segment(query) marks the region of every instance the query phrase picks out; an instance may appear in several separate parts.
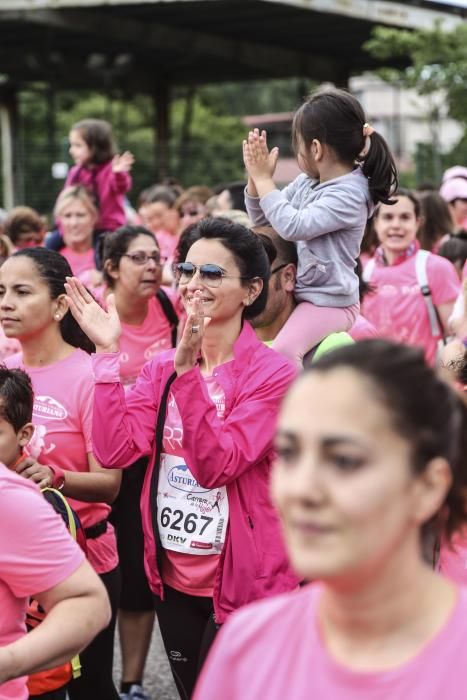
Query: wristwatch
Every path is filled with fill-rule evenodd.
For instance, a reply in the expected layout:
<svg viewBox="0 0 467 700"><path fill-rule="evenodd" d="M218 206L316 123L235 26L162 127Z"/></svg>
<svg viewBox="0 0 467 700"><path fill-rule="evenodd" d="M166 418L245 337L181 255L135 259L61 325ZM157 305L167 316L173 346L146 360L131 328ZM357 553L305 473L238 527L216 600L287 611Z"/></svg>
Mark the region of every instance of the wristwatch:
<svg viewBox="0 0 467 700"><path fill-rule="evenodd" d="M60 491L63 490L65 483L65 473L60 467L54 466L53 467L49 465L49 467L53 473L52 487Z"/></svg>

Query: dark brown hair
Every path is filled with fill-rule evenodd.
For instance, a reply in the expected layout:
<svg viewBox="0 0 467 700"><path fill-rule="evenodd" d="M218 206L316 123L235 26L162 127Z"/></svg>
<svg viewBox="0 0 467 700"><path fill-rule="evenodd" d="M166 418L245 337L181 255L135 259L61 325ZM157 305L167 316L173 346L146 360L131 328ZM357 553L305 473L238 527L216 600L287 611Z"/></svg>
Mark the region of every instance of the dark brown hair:
<svg viewBox="0 0 467 700"><path fill-rule="evenodd" d="M435 245L443 236L452 232L454 228L448 204L437 191L424 191L419 194L419 198L421 205L421 211L423 217L418 234L418 238L422 248L431 251Z"/></svg>
<svg viewBox="0 0 467 700"><path fill-rule="evenodd" d="M38 212L31 208L26 206L19 206L12 209L9 213L4 225L6 234L15 245L21 234L33 232L38 233L45 230L45 224Z"/></svg>
<svg viewBox="0 0 467 700"><path fill-rule="evenodd" d="M366 144L364 129L366 118L362 107L356 98L346 91L334 88L332 89L321 89L313 93L295 113L292 127L293 145L297 153L302 142L307 151L315 139L328 146L333 150L339 160L350 165L359 162L363 173L368 179L369 191L374 203L382 202L388 204L393 203L392 197L398 186L397 171L391 152L384 138L375 131L369 136L370 142L369 151L361 156Z"/></svg>
<svg viewBox="0 0 467 700"><path fill-rule="evenodd" d="M75 123L71 128L71 131L75 130L78 131L92 153L92 163L97 164L102 164L107 162L112 159L116 152L116 148L110 123L104 120L96 119L85 119Z"/></svg>

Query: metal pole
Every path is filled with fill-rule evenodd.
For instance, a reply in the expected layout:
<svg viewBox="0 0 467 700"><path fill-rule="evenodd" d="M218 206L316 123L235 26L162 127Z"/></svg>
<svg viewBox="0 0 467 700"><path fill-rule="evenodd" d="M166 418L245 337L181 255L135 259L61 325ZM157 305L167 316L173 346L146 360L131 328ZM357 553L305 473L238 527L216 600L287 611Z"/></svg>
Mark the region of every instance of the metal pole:
<svg viewBox="0 0 467 700"><path fill-rule="evenodd" d="M156 118L156 132L157 136L155 153L156 157L155 169L158 179L161 180L168 176L170 167L170 152L169 148L170 130L170 88L168 82L163 81L157 83L154 95Z"/></svg>
<svg viewBox="0 0 467 700"><path fill-rule="evenodd" d="M16 106L16 97L15 90L2 91L0 98L0 121L2 152L3 207L8 210L15 206L16 202L15 159L15 128Z"/></svg>

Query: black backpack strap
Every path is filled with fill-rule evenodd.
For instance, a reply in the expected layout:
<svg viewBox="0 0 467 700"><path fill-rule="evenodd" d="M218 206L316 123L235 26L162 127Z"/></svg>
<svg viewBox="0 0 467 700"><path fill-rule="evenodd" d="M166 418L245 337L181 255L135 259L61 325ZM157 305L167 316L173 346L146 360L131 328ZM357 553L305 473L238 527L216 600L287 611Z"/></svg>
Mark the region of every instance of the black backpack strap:
<svg viewBox="0 0 467 700"><path fill-rule="evenodd" d="M168 398L172 384L177 377L177 373L173 372L168 379L161 397L157 415L154 446L155 454L155 460L151 478L150 491L150 499L152 518L153 532L157 546L156 557L159 567L160 565L161 545L157 520L157 494L161 454L163 447L163 433L167 410Z"/></svg>
<svg viewBox="0 0 467 700"><path fill-rule="evenodd" d="M170 299L164 290L160 288L155 295L158 300L167 319L171 327L171 337L172 347L176 347L178 326L179 320L178 316Z"/></svg>

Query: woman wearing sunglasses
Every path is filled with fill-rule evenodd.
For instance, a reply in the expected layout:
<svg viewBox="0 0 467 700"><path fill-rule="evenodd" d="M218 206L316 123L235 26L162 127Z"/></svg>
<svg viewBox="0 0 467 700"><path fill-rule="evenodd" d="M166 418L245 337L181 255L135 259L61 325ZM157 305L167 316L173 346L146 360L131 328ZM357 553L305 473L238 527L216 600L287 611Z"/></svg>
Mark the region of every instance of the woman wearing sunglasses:
<svg viewBox="0 0 467 700"><path fill-rule="evenodd" d="M279 404L296 371L287 361L259 341L247 320L264 310L270 267L262 242L245 227L220 219L206 219L198 223L184 262L176 265L174 271L188 317L178 349L155 358L145 365L133 389L125 395L119 379L118 348L120 325L113 297L108 296L108 313L104 312L75 278L69 281L67 292L73 315L96 344L93 444L99 458L109 467L125 467L143 456L150 456L141 502L145 543L145 564L150 586L158 598L157 611L162 635L180 697L191 697L198 671L217 630L232 611L253 600L297 587L297 580L289 566L275 513L269 500L269 475L273 452L273 431Z"/></svg>
<svg viewBox="0 0 467 700"><path fill-rule="evenodd" d="M126 390L133 386L142 367L148 360L173 347L178 323L177 313L165 291L161 289L162 260L157 242L152 232L141 226L124 226L105 236L103 250L103 273L106 287L99 299L105 307L108 295L113 293L122 331L119 342L120 379ZM140 506L141 492L148 461L147 457L140 457L123 475L121 491L113 507L112 520L116 530L122 582L118 619L122 659L121 693L123 698L147 698L142 688L142 682L146 658L151 639L155 614L154 597L149 587L144 569L144 548Z"/></svg>

